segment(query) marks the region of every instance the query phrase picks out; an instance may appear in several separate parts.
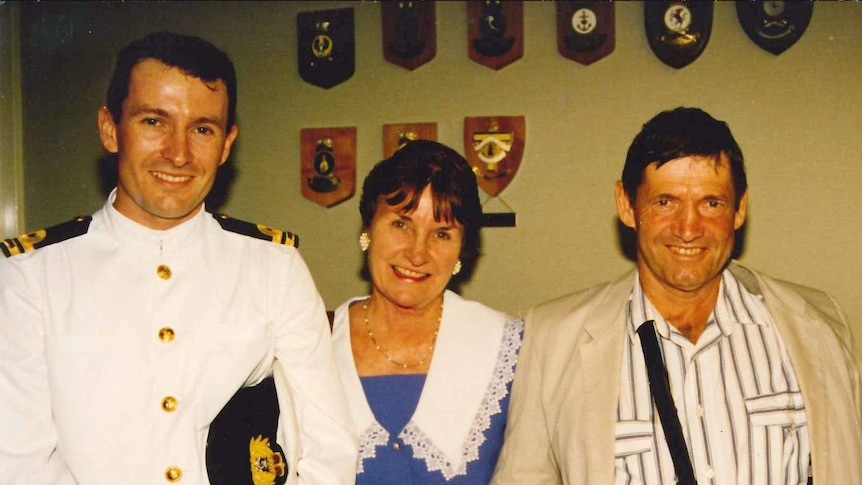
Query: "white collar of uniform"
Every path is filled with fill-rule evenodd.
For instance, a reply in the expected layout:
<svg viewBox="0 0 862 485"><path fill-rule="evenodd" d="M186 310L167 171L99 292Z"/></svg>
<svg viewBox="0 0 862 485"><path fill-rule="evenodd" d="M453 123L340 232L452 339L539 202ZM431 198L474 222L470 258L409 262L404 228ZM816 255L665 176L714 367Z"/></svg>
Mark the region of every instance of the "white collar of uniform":
<svg viewBox="0 0 862 485"><path fill-rule="evenodd" d="M105 223L107 227L121 242L125 246L131 246L149 252L166 255L176 254L192 248L195 241L202 240L201 235L206 223L207 214L202 205L192 218L168 230L154 230L132 220L118 211L113 204L116 198L116 187L111 192L102 210L105 216Z"/></svg>
<svg viewBox="0 0 862 485"><path fill-rule="evenodd" d="M432 361L416 410L400 437L414 448L414 456L425 459L429 471L440 469L444 476L463 475L467 461L472 461L470 443L479 411L489 389L501 349L507 315L477 303L465 300L448 289L444 294L443 314ZM360 439L360 472L362 468L362 460L375 456L373 447L387 445L389 436L376 421L367 401L352 357L348 308L351 303L367 297L350 299L336 310L333 333L336 357L344 382L352 414ZM415 440L421 440L420 446L416 446Z"/></svg>

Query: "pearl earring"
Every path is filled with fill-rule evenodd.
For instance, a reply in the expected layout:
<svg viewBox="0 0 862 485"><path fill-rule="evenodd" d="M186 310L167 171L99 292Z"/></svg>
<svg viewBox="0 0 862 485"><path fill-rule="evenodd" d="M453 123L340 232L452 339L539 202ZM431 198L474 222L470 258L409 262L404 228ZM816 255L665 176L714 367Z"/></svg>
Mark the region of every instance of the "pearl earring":
<svg viewBox="0 0 862 485"><path fill-rule="evenodd" d="M370 239L368 233L364 232L362 232L359 237L359 246L362 251L362 252L366 252L368 249L370 245Z"/></svg>
<svg viewBox="0 0 862 485"><path fill-rule="evenodd" d="M460 259L458 260L457 260L454 266L452 273L453 276L458 274L461 270L462 268L462 264Z"/></svg>

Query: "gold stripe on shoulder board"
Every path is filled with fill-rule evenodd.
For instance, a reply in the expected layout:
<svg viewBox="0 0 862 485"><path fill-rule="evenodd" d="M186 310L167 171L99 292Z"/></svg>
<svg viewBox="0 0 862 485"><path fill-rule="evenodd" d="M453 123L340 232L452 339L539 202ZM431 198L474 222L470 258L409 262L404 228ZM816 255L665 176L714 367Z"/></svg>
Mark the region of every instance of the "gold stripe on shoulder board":
<svg viewBox="0 0 862 485"><path fill-rule="evenodd" d="M271 237L272 242L278 243L278 244L295 246L295 236L291 233L260 224L257 224L257 229L262 233Z"/></svg>
<svg viewBox="0 0 862 485"><path fill-rule="evenodd" d="M15 238L4 240L2 243L3 246L2 251L7 257L17 256L16 255L35 250L35 245L44 240L47 234L46 229L42 229L19 236Z"/></svg>

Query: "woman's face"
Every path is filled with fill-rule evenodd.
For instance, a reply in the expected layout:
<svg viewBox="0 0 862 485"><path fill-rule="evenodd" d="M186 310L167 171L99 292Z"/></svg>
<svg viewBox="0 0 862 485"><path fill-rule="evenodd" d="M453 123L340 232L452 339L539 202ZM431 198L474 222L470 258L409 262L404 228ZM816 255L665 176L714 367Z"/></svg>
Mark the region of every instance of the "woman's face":
<svg viewBox="0 0 862 485"><path fill-rule="evenodd" d="M451 278L453 269L461 250L463 235L463 227L459 222L434 221L433 202L430 187L426 187L421 194L418 204L412 212L402 212L402 205L392 206L386 203L383 196L378 201L377 208L368 230L371 241L368 256L368 263L372 284L372 296L383 299L403 308L423 310L440 296Z"/></svg>

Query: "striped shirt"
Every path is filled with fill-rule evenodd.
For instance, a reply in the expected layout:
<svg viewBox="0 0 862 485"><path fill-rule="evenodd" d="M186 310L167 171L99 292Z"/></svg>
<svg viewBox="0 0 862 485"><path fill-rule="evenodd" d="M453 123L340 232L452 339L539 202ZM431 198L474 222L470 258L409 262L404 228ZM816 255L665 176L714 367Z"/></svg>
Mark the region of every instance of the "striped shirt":
<svg viewBox="0 0 862 485"><path fill-rule="evenodd" d="M628 336L625 340L615 434L615 484L675 484L673 464L650 392L641 344L636 331L646 321L653 320L668 374L672 394L698 484L750 484L754 485L805 484L808 476L809 446L805 408L795 374L785 348L761 297L750 293L725 269L716 306L696 344L692 343L662 317L645 296L637 279L627 307Z"/></svg>

